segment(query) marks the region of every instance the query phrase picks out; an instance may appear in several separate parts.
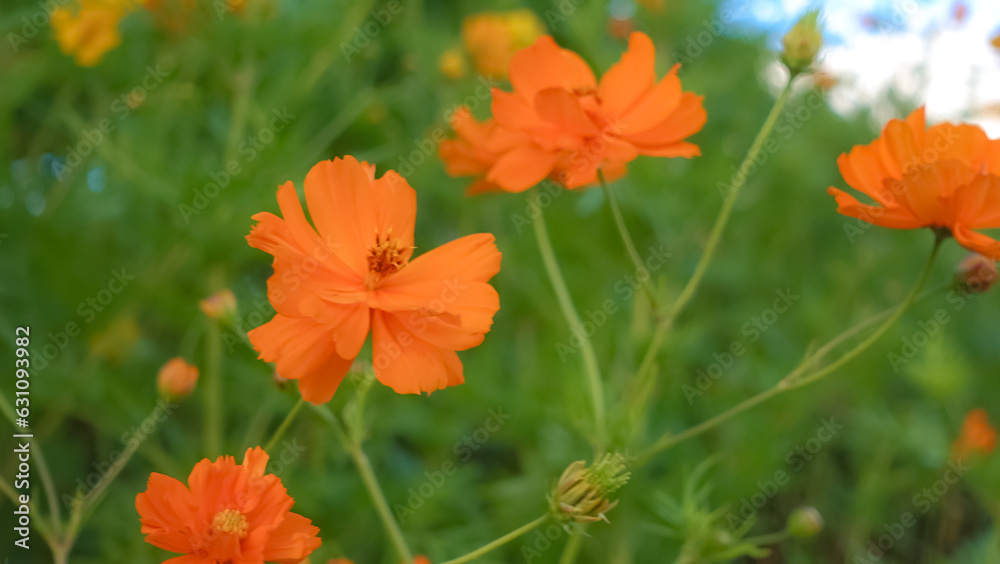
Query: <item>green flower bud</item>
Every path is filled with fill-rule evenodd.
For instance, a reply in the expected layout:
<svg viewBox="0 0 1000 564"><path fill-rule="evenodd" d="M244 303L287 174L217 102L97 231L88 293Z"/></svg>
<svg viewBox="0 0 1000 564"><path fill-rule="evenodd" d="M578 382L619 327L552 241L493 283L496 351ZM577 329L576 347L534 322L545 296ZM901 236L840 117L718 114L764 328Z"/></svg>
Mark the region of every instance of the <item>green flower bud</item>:
<svg viewBox="0 0 1000 564"><path fill-rule="evenodd" d="M802 16L798 23L783 37L783 47L782 60L789 69L793 76L797 75L808 70L815 60L823 42L822 30L818 22L819 10L811 10Z"/></svg>
<svg viewBox="0 0 1000 564"><path fill-rule="evenodd" d="M791 536L801 538L808 538L817 534L822 530L824 523L820 514L814 507L801 507L796 509L789 515L787 523L787 531Z"/></svg>
<svg viewBox="0 0 1000 564"><path fill-rule="evenodd" d="M583 461L576 461L569 465L563 473L549 498L550 512L557 521L567 524L572 522L587 523L602 520L608 522L605 514L617 505L617 501L609 501L606 497L628 482L630 474L627 470L624 458L618 454L606 454L588 468Z"/></svg>

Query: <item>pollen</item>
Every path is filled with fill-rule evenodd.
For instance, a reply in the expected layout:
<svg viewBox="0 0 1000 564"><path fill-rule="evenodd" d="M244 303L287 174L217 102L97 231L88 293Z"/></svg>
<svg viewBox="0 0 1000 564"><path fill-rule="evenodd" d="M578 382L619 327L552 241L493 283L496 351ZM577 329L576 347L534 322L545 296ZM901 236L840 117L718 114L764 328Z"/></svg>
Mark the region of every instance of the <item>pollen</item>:
<svg viewBox="0 0 1000 564"><path fill-rule="evenodd" d="M385 235L376 233L376 244L368 249L367 260L370 274L379 279L404 267L407 262L404 253L408 249L400 245L399 240L392 238L391 232Z"/></svg>
<svg viewBox="0 0 1000 564"><path fill-rule="evenodd" d="M222 533L235 535L241 538L246 537L248 530L248 523L245 516L239 511L232 509L226 509L216 514L213 519L212 526L213 530Z"/></svg>

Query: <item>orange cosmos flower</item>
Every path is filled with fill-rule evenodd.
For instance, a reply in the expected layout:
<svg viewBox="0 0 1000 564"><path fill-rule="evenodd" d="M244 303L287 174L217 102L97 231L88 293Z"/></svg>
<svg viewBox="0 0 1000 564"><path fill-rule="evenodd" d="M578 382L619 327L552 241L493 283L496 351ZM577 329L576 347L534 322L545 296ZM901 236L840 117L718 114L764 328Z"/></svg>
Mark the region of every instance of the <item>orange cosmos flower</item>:
<svg viewBox="0 0 1000 564"><path fill-rule="evenodd" d="M977 452L984 455L992 453L996 445L997 439L997 431L988 423L988 415L983 409L973 409L967 415L963 423L960 435L953 445L953 457L957 459L964 459L969 453Z"/></svg>
<svg viewBox="0 0 1000 564"><path fill-rule="evenodd" d="M610 178L623 175L627 163L642 155L689 158L700 154L699 147L683 140L701 129L707 119L701 97L681 90L676 64L662 80L655 79L655 48L647 35L638 32L631 34L627 53L598 80L578 54L560 47L547 35L514 56L509 67L513 93L494 89L492 107L495 122L476 123L474 119L462 120L464 130L457 129L458 139L442 142L440 153L451 175L484 174L486 183L474 188L474 192L488 188L516 192L524 191L547 177L553 177L570 189L596 183L598 167Z"/></svg>
<svg viewBox="0 0 1000 564"><path fill-rule="evenodd" d="M211 463L207 458L196 464L189 477L187 486L175 479L158 473L151 474L146 491L137 495L136 505L147 542L165 550L186 555L167 560L165 564L212 564L223 562L235 564L298 563L320 546L319 529L303 516L290 512L294 499L288 495L277 476L265 473L268 456L260 447L247 450L242 464L237 465L232 456L223 456Z"/></svg>
<svg viewBox="0 0 1000 564"><path fill-rule="evenodd" d="M157 377L157 387L161 395L171 399L182 399L190 395L194 389L199 377L199 371L197 367L187 363L182 357L176 357L171 359L160 368Z"/></svg>
<svg viewBox="0 0 1000 564"><path fill-rule="evenodd" d="M870 197L877 205L865 205L844 191L831 187L827 191L837 199L839 213L880 226L899 229L930 228L947 230L966 248L995 259L1000 258L1000 243L974 229L1000 228L1000 140L990 140L980 128L967 124L954 125L945 123L926 128L924 108L919 108L905 120L894 119L887 124L881 136L869 145L854 147L849 154L841 154L838 164L845 181L852 187Z"/></svg>
<svg viewBox="0 0 1000 564"><path fill-rule="evenodd" d="M481 344L499 307L498 294L487 281L499 271L501 256L490 234L468 235L413 259L416 194L404 178L391 170L376 180L373 166L350 157L318 163L305 178L305 196L315 228L308 223L292 182L280 187L277 197L284 220L268 212L252 216L258 223L247 238L250 245L274 255L274 275L268 280L269 298L278 313L271 321L249 332L250 339L264 361L274 362L281 376L298 380L303 398L315 404L329 401L372 330L373 369L378 380L398 393L428 392L464 382L463 369L456 352Z"/></svg>

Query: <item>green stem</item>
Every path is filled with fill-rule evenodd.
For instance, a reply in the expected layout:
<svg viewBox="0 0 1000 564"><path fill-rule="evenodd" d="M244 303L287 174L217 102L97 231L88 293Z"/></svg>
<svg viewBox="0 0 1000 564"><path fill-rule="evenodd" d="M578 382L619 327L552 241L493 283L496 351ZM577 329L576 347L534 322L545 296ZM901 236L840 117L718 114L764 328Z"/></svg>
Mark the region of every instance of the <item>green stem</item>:
<svg viewBox="0 0 1000 564"><path fill-rule="evenodd" d="M413 563L413 556L392 513L388 503L373 471L368 458L359 444L355 444L351 450L351 453L365 486L374 504L385 529L388 534L397 554L405 564Z"/></svg>
<svg viewBox="0 0 1000 564"><path fill-rule="evenodd" d="M582 547L583 539L583 534L572 534L565 546L559 561L559 564L572 564L576 559Z"/></svg>
<svg viewBox="0 0 1000 564"><path fill-rule="evenodd" d="M546 270L561 309L571 331L580 340L582 353L593 406L596 431L595 447L600 451L604 448L606 432L606 418L602 383L598 361L589 337L584 330L582 322L576 310L556 258L545 224L544 217L537 190L532 189L532 201L539 211L538 217L532 222L541 256Z"/></svg>
<svg viewBox="0 0 1000 564"><path fill-rule="evenodd" d="M600 184L609 203L616 225L625 247L635 267L637 277L641 271L646 273L646 278L642 285L649 299L653 310L658 311L657 299L655 290L652 283L652 278L648 268L646 268L639 254L625 222L615 195L607 183L602 170L598 169L597 175Z"/></svg>
<svg viewBox="0 0 1000 564"><path fill-rule="evenodd" d="M503 536L469 553L455 559L449 560L442 564L459 564L471 561L517 538L539 526L549 519L549 515L544 515Z"/></svg>
<svg viewBox="0 0 1000 564"><path fill-rule="evenodd" d="M354 442L349 439L347 433L339 419L327 406L314 406L314 411L325 421L330 424L337 438L351 455L359 472L365 487L376 508L376 510L397 554L405 564L413 563L413 556L392 513L388 503L374 473L369 460L364 452L360 441Z"/></svg>
<svg viewBox="0 0 1000 564"><path fill-rule="evenodd" d="M206 338L206 361L205 426L204 433L205 447L208 458L215 458L221 454L222 433L221 370L221 339L220 330L217 322L211 319Z"/></svg>
<svg viewBox="0 0 1000 564"><path fill-rule="evenodd" d="M903 314L915 301L929 274L943 239L937 237L929 259L917 282L901 304L897 307L892 315L871 335L831 364L805 376L801 375L809 366L809 361L819 355L813 355L785 377L775 386L747 399L726 411L675 435L667 433L663 435L640 455L638 465L646 462L650 457L679 443L699 435L772 398L793 389L799 388L818 381L848 363L869 348L896 323Z"/></svg>
<svg viewBox="0 0 1000 564"><path fill-rule="evenodd" d="M271 438L267 443L264 449L265 452L270 453L287 430L295 418L297 414L305 404L305 400L300 397L296 404L293 407L279 426L275 431Z"/></svg>
<svg viewBox="0 0 1000 564"><path fill-rule="evenodd" d="M777 99L739 168L738 173L732 179L729 192L726 196L719 214L714 224L705 247L692 275L667 314L661 318L650 344L638 370L638 374L641 379L650 369L669 329L677 317L686 306L699 286L712 260L732 212L740 190L745 184L749 176L749 171L774 127L782 110L790 96L792 88L792 79L790 77L783 90Z"/></svg>

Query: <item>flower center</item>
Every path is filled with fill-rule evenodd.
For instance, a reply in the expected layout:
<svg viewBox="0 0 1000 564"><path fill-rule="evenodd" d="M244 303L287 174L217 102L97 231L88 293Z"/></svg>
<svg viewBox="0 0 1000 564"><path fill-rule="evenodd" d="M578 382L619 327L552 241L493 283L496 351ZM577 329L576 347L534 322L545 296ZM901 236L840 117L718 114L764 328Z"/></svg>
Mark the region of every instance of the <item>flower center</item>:
<svg viewBox="0 0 1000 564"><path fill-rule="evenodd" d="M401 245L397 239L393 239L390 233L385 235L377 234L375 245L368 249L367 259L369 271L366 281L366 285L370 289L385 276L403 268L407 263L404 253L407 249Z"/></svg>
<svg viewBox="0 0 1000 564"><path fill-rule="evenodd" d="M212 523L212 528L216 531L223 533L236 535L241 538L246 537L248 530L248 524L245 516L237 510L231 509L226 509L216 514Z"/></svg>

